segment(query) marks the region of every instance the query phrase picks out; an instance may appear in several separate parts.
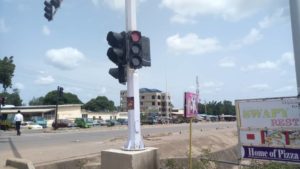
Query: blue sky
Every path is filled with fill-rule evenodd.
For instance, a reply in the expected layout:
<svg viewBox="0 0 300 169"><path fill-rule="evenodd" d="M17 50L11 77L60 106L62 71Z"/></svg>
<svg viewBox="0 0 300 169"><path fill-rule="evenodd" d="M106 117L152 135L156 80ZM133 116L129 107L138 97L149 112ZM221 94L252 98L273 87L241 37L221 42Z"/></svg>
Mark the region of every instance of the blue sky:
<svg viewBox="0 0 300 169"><path fill-rule="evenodd" d="M137 0L137 29L150 38L152 67L139 69L140 87L153 88L170 92L173 104L178 108L183 107L183 92L196 90L196 75L199 79L201 102L215 100L219 101L252 98L291 96L296 95L296 78L288 0L282 0L141 0ZM34 97L44 96L48 92L60 86L64 87L65 91L77 94L82 101L86 102L97 96L106 96L119 106L120 90L126 90L126 86L120 84L108 74L108 69L116 66L106 56L107 47L106 36L109 31L122 32L125 28L125 0L64 0L53 21L49 22L44 18L44 5L42 0L0 0L0 57L13 56L16 67L13 83L13 88L19 88L23 103L27 104Z"/></svg>

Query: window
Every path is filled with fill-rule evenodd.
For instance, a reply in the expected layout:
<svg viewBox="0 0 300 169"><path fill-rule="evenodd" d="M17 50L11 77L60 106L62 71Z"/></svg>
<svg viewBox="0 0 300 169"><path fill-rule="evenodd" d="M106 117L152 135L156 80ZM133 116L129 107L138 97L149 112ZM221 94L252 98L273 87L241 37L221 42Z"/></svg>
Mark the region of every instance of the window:
<svg viewBox="0 0 300 169"><path fill-rule="evenodd" d="M158 99L161 99L161 96L159 94Z"/></svg>
<svg viewBox="0 0 300 169"><path fill-rule="evenodd" d="M143 105L143 102L140 102L140 105Z"/></svg>
<svg viewBox="0 0 300 169"><path fill-rule="evenodd" d="M158 102L158 106L159 105L162 103Z"/></svg>
<svg viewBox="0 0 300 169"><path fill-rule="evenodd" d="M163 101L165 98L165 96L162 96Z"/></svg>
<svg viewBox="0 0 300 169"><path fill-rule="evenodd" d="M155 102L152 102L153 107L155 104Z"/></svg>
<svg viewBox="0 0 300 169"><path fill-rule="evenodd" d="M155 99L155 95L152 95L152 99Z"/></svg>
<svg viewBox="0 0 300 169"><path fill-rule="evenodd" d="M142 99L145 99L145 96L141 96Z"/></svg>

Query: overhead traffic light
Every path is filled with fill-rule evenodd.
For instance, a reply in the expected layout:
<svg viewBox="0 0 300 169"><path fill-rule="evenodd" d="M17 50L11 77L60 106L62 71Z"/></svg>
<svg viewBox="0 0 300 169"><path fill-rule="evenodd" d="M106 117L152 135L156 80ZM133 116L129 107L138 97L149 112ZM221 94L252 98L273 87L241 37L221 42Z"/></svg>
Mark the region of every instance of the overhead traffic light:
<svg viewBox="0 0 300 169"><path fill-rule="evenodd" d="M52 0L50 1L51 5L53 5L56 9L59 8L62 0Z"/></svg>
<svg viewBox="0 0 300 169"><path fill-rule="evenodd" d="M141 35L141 32L137 31L129 31L128 34L128 60L130 68L135 69L139 69L143 67L141 66L151 66L150 49L150 42L149 38Z"/></svg>
<svg viewBox="0 0 300 169"><path fill-rule="evenodd" d="M60 97L64 96L63 95L63 87L58 86L57 90L59 98Z"/></svg>
<svg viewBox="0 0 300 169"><path fill-rule="evenodd" d="M3 106L5 106L5 98L3 97L1 98L0 99L1 104L0 102L0 104Z"/></svg>
<svg viewBox="0 0 300 169"><path fill-rule="evenodd" d="M51 0L50 2L46 0L44 2L45 7L44 9L45 13L44 15L47 20L50 21L54 18L53 17L55 14L57 10L57 7L58 9L61 5L62 0ZM54 6L55 10L54 12L53 8Z"/></svg>
<svg viewBox="0 0 300 169"><path fill-rule="evenodd" d="M109 70L109 74L113 76L115 78L119 80L119 83L125 84L127 81L127 77L126 66L127 62L126 55L126 32L117 33L115 32L110 31L107 35L107 40L110 47L107 52L107 54L108 58L118 66L118 68L112 68Z"/></svg>
<svg viewBox="0 0 300 169"><path fill-rule="evenodd" d="M53 18L53 8L51 3L47 1L44 1L45 8L44 9L45 12L44 17L49 21L51 21Z"/></svg>

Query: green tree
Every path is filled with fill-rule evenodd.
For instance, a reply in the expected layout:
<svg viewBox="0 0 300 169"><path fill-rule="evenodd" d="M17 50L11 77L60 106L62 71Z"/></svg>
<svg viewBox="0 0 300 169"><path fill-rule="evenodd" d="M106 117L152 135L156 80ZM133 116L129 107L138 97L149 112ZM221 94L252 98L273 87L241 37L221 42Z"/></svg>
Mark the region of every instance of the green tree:
<svg viewBox="0 0 300 169"><path fill-rule="evenodd" d="M233 103L230 101L224 100L223 102L211 101L205 104L198 103L198 107L200 114L203 114L208 113L206 114L213 115L217 115L226 114L235 115L235 106L231 104ZM208 112L205 112L205 106L207 111Z"/></svg>
<svg viewBox="0 0 300 169"><path fill-rule="evenodd" d="M37 98L33 97L33 98L29 103L29 105L33 106L34 105L43 105L44 103L44 96L43 98L42 96Z"/></svg>
<svg viewBox="0 0 300 169"><path fill-rule="evenodd" d="M20 106L22 105L22 101L19 94L19 90L17 89L13 89L13 93L9 94L11 93L6 92L0 93L0 97L4 97L5 99L5 104L8 105Z"/></svg>
<svg viewBox="0 0 300 169"><path fill-rule="evenodd" d="M59 98L58 103L59 104L82 104L82 103L79 99L77 95L70 93L64 93L62 97ZM53 90L55 91L48 92L44 98L43 104L46 105L55 105L57 100L57 94L58 96L57 90Z"/></svg>
<svg viewBox="0 0 300 169"><path fill-rule="evenodd" d="M98 96L97 98L93 99L92 99L86 103L83 107L84 109L97 112L100 111L112 111L116 110L116 108L113 101L109 100L108 99L107 97L103 96Z"/></svg>
<svg viewBox="0 0 300 169"><path fill-rule="evenodd" d="M56 90L48 92L43 98L43 96L36 98L34 97L29 103L29 105L55 105L57 100L57 96L58 96L57 90ZM78 97L77 95L70 93L64 93L62 97L59 98L58 103L59 104L82 104L82 103Z"/></svg>
<svg viewBox="0 0 300 169"><path fill-rule="evenodd" d="M12 88L12 77L14 76L15 64L13 62L13 56L9 57L9 58L5 56L3 59L0 59L0 85L1 83L3 87L3 91L6 92L8 87Z"/></svg>

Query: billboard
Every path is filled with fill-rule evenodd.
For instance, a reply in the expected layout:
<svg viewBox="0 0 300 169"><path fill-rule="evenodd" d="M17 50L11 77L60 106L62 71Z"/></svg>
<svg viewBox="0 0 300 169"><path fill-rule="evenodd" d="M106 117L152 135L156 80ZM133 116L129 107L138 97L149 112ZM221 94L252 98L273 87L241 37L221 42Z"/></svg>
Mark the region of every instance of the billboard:
<svg viewBox="0 0 300 169"><path fill-rule="evenodd" d="M300 112L300 99L296 97L282 97L280 98L274 98L254 99L240 100L236 101L236 107L238 119L238 126L239 142L241 149L241 158L249 158L269 160L300 162Z"/></svg>
<svg viewBox="0 0 300 169"><path fill-rule="evenodd" d="M184 116L187 118L197 117L196 116L198 113L198 95L194 93L189 92L185 92L184 95Z"/></svg>

